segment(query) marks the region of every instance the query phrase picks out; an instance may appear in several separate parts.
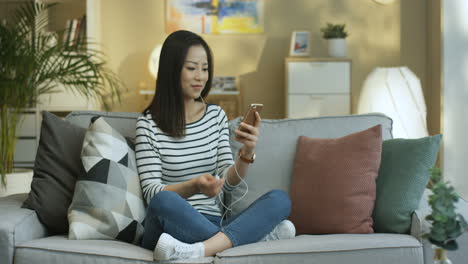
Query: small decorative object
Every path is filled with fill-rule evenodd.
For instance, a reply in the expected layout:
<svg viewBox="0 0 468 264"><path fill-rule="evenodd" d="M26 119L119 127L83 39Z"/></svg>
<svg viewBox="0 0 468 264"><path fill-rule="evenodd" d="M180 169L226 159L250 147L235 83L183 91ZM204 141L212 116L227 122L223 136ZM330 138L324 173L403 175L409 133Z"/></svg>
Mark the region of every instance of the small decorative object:
<svg viewBox="0 0 468 264"><path fill-rule="evenodd" d="M321 28L322 35L324 39L328 40L328 52L331 57L346 57L347 50L346 49L346 45L345 38L349 35L345 30L345 24L335 24L327 23L327 25Z"/></svg>
<svg viewBox="0 0 468 264"><path fill-rule="evenodd" d="M291 39L290 50L290 56L308 56L309 54L309 48L310 32L308 31L293 31Z"/></svg>
<svg viewBox="0 0 468 264"><path fill-rule="evenodd" d="M428 136L426 121L426 116L427 112L420 81L416 75L407 67L376 67L367 77L362 88L358 102L357 112L360 114L377 112L384 113L393 119L393 134L394 138L420 138Z"/></svg>
<svg viewBox="0 0 468 264"><path fill-rule="evenodd" d="M393 3L394 2L396 1L394 0L374 0L374 2L375 2L382 5L388 5Z"/></svg>
<svg viewBox="0 0 468 264"><path fill-rule="evenodd" d="M214 76L213 79L211 91L210 93L213 94L237 94L239 93L236 87L236 80L235 76Z"/></svg>
<svg viewBox="0 0 468 264"><path fill-rule="evenodd" d="M453 263L447 258L446 250L450 250L453 251L458 249L456 238L460 236L463 232L468 230L468 225L462 215L456 213L455 203L458 201L459 197L454 188L442 179L441 170L438 168L434 167L431 171L430 189L432 190L433 194L429 196L429 204L433 210L426 218L432 225L430 232L424 235L423 237L428 239L434 246L434 264L440 264L445 263L449 264Z"/></svg>

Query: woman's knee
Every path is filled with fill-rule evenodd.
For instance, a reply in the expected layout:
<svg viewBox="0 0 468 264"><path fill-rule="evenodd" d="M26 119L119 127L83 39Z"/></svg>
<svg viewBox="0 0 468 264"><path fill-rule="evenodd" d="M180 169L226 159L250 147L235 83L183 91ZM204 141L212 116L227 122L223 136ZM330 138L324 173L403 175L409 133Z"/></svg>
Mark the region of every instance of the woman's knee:
<svg viewBox="0 0 468 264"><path fill-rule="evenodd" d="M285 191L278 189L274 189L267 193L267 194L270 200L271 199L274 204L275 208L277 208L282 212L283 212L286 217L289 216L291 209L291 201L289 195Z"/></svg>
<svg viewBox="0 0 468 264"><path fill-rule="evenodd" d="M154 195L150 202L150 203L148 207L148 211L159 214L163 214L169 210L172 210L173 208L174 201L177 199L181 199L180 195L174 192L170 191L161 191Z"/></svg>

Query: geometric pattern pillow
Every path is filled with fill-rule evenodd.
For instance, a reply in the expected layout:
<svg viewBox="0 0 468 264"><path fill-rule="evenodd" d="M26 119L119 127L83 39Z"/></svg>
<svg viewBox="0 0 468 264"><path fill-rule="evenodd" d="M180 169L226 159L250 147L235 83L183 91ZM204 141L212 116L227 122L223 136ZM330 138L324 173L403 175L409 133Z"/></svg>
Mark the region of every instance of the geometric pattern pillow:
<svg viewBox="0 0 468 264"><path fill-rule="evenodd" d="M139 244L143 231L142 223L146 212L139 177L137 172L135 154L123 136L115 130L101 117L95 117L85 135L81 156L82 162L86 172L84 176L79 178L76 184L72 202L68 210L69 232L69 239L116 239L134 244Z"/></svg>

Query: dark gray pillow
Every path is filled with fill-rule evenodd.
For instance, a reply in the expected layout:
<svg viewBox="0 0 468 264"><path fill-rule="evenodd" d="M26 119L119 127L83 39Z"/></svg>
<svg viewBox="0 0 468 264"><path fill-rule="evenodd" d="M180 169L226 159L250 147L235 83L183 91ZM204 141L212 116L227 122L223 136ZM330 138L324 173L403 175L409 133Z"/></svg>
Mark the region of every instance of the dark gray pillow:
<svg viewBox="0 0 468 264"><path fill-rule="evenodd" d="M68 225L67 214L68 208L72 200L75 184L78 177L86 174L80 157L83 141L85 134L85 129L74 125L44 110L42 114L43 119L41 128L40 139L34 166L34 174L29 195L22 206L36 211L40 221L46 226L49 232L55 234L68 232Z"/></svg>

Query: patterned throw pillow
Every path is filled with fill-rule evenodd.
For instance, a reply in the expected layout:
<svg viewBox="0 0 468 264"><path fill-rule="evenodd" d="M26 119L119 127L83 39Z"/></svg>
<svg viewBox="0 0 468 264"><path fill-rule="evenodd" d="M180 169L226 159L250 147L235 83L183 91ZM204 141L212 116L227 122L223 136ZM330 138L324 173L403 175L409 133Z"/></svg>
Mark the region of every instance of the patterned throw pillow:
<svg viewBox="0 0 468 264"><path fill-rule="evenodd" d="M81 157L87 175L77 179L73 200L68 212L69 227L69 239L116 239L135 244L139 243L143 230L142 224L145 214L145 207L136 166L135 153L129 146L125 138L104 121L104 117L93 118L93 122L87 131L84 139Z"/></svg>

